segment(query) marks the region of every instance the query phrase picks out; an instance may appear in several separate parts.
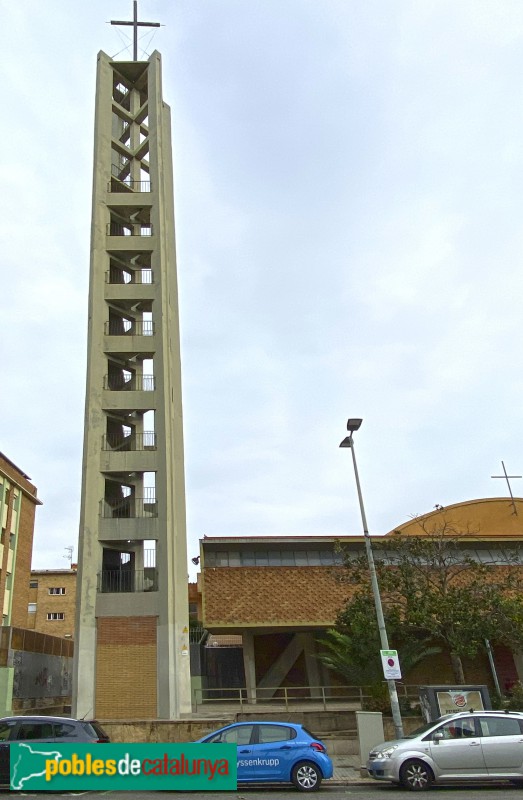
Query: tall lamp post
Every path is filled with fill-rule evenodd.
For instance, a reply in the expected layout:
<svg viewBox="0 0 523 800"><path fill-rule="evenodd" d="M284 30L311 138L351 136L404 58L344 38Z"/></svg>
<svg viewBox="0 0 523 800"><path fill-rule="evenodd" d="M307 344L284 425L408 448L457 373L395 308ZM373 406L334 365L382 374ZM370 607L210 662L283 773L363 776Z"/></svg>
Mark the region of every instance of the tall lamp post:
<svg viewBox="0 0 523 800"><path fill-rule="evenodd" d="M389 646L378 581L364 506L356 460L353 437L353 433L360 428L363 419L350 419L346 422L349 435L340 444L340 448L351 448L355 479L363 527L365 545L378 626L382 650L389 650ZM403 728L395 680L387 680L391 708L396 738L403 738Z"/></svg>

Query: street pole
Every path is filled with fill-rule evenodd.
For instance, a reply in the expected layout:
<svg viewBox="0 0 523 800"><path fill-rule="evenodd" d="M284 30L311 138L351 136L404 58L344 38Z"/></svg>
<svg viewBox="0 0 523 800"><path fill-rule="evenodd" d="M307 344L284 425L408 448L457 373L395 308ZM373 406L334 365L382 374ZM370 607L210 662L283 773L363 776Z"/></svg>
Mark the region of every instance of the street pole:
<svg viewBox="0 0 523 800"><path fill-rule="evenodd" d="M381 645L381 650L390 650L389 646L378 581L369 532L367 522L358 472L354 446L353 433L356 428L350 429L349 423L354 422L361 424L361 420L349 420L348 428L350 435L341 443L340 447L349 447L351 451L360 510L363 528L366 552L376 613ZM394 680L387 680L389 696L396 738L403 738L403 728L396 685Z"/></svg>

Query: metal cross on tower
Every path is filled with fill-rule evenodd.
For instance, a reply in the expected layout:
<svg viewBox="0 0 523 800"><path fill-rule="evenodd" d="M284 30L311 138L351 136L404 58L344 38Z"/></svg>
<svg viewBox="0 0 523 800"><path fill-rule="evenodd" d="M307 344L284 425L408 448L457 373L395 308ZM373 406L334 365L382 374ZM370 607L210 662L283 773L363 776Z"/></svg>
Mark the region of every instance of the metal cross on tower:
<svg viewBox="0 0 523 800"><path fill-rule="evenodd" d="M133 26L133 60L138 61L138 27L160 27L160 23L148 22L138 22L137 0L133 0L133 21L111 21L110 25Z"/></svg>
<svg viewBox="0 0 523 800"><path fill-rule="evenodd" d="M517 516L518 514L516 506L512 492L509 479L518 479L523 477L519 475L517 476L512 476L508 475L503 461L501 461L502 466L504 474L499 476L491 476L491 478L503 478L506 480L510 495L513 508L513 514Z"/></svg>

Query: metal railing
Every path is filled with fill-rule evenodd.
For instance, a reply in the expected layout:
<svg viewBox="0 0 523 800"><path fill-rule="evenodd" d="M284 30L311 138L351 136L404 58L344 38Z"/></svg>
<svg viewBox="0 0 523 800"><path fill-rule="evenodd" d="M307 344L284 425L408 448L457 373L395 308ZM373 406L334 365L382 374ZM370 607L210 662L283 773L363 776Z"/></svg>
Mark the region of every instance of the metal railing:
<svg viewBox="0 0 523 800"><path fill-rule="evenodd" d="M246 687L198 688L194 690L197 705L212 703L217 703L237 704L241 709L245 705L269 705L275 708L283 708L287 711L300 704L320 705L323 711L330 707L349 704L361 708L365 706L367 700L371 700L374 695L369 691L372 687L360 686L290 686L288 687L271 687L247 689ZM397 684L398 696L405 697L412 701L419 701L419 687Z"/></svg>
<svg viewBox="0 0 523 800"><path fill-rule="evenodd" d="M155 325L153 321L149 320L131 320L120 318L113 318L105 322L105 335L114 336L152 336L155 332Z"/></svg>
<svg viewBox="0 0 523 800"><path fill-rule="evenodd" d="M139 592L158 591L158 570L155 568L149 568L142 570L133 570L125 569L103 570L97 574L97 591L100 593L130 593Z"/></svg>
<svg viewBox="0 0 523 800"><path fill-rule="evenodd" d="M111 163L111 176L121 181L128 179L130 180L130 168L131 160L126 156L120 155L120 159L119 163ZM114 156L119 155L115 153Z"/></svg>
<svg viewBox="0 0 523 800"><path fill-rule="evenodd" d="M144 268L133 270L113 267L106 272L106 283L111 284L125 285L136 284L142 285L145 284L154 284L153 271L148 268Z"/></svg>
<svg viewBox="0 0 523 800"><path fill-rule="evenodd" d="M124 237L137 236L149 237L153 235L153 227L151 223L140 222L138 223L127 223L112 221L107 224L107 235L112 236L120 236Z"/></svg>
<svg viewBox="0 0 523 800"><path fill-rule="evenodd" d="M151 192L151 182L149 181L132 180L128 177L122 178L117 175L113 175L113 177L108 184L108 193L123 193L128 192L143 193L147 193Z"/></svg>
<svg viewBox="0 0 523 800"><path fill-rule="evenodd" d="M154 375L117 375L108 375L104 376L103 388L112 391L154 391L156 387Z"/></svg>
<svg viewBox="0 0 523 800"><path fill-rule="evenodd" d="M202 627L189 627L189 644L202 644L208 635L208 631Z"/></svg>
<svg viewBox="0 0 523 800"><path fill-rule="evenodd" d="M100 516L105 519L135 519L154 518L158 516L158 505L156 499L153 497L140 498L132 496L115 499L103 499L100 503Z"/></svg>
<svg viewBox="0 0 523 800"><path fill-rule="evenodd" d="M102 440L102 450L107 451L140 451L156 449L156 432L144 432L142 433L131 433L127 435L120 433L112 433L103 435Z"/></svg>

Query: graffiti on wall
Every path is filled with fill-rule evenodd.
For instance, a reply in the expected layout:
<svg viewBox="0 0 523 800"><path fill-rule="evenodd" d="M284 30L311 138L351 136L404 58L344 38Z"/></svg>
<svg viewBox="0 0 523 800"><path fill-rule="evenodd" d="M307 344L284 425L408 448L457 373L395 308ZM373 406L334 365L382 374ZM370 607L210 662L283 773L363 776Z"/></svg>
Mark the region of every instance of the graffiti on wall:
<svg viewBox="0 0 523 800"><path fill-rule="evenodd" d="M14 668L13 691L13 698L26 698L66 697L72 694L72 658L47 654L22 651L13 651L12 658L12 664Z"/></svg>

